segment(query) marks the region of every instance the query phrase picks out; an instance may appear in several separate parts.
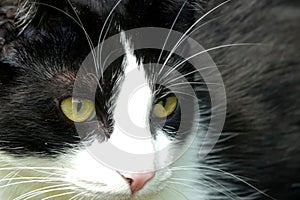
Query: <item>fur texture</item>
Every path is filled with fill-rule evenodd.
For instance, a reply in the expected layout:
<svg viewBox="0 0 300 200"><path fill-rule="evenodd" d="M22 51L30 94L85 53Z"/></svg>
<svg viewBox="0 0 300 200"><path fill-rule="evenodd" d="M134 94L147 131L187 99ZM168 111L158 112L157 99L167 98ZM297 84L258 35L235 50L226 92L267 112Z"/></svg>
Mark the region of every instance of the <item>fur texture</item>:
<svg viewBox="0 0 300 200"><path fill-rule="evenodd" d="M260 0L244 1L234 0L226 2L222 0L203 1L199 0L178 1L170 0L139 0L109 1L95 0L51 1L42 0L38 1L22 1L14 26L0 28L14 34L5 34L6 43L2 48L0 64L0 177L0 199L72 199L178 199L300 199L300 146L300 120L300 78L299 56L300 48L300 5L294 0ZM101 35L100 41L120 32L139 27L156 27L171 28L178 14L173 30L184 32L200 18L205 16L194 28L191 36L207 49L221 73L225 85L227 100L226 120L220 139L210 154L200 160L197 155L202 131L199 137L182 157L167 168L157 171L154 177L134 197L130 193L128 183L115 171L95 161L88 153L78 135L74 124L64 116L59 108L61 100L72 95L73 86L77 71L85 57L90 53L91 45L97 45L99 36L103 28L106 34ZM104 84L97 90L96 101L97 119L102 122L98 132L104 141L114 135L114 121L112 108L117 90L111 88L119 88L126 66L133 65L143 68L143 63L154 62L160 55L160 51L152 50L128 51L124 47L125 56L115 61L99 82ZM196 121L191 122L191 131L201 115L200 127L204 129L209 124L210 107L209 94L205 85L193 85L201 109L194 113ZM165 130L157 133L156 141L172 141L169 156L188 138L163 137ZM186 75L189 82L202 82L202 78L193 75L191 67L188 63L178 69L181 73ZM152 88L153 71L146 68L144 76ZM173 55L168 64L173 66L183 59ZM134 63L126 62L126 56L136 57ZM92 79L84 79L86 86L95 84ZM165 60L168 54L162 53L161 62ZM90 43L86 42L89 35Z"/></svg>

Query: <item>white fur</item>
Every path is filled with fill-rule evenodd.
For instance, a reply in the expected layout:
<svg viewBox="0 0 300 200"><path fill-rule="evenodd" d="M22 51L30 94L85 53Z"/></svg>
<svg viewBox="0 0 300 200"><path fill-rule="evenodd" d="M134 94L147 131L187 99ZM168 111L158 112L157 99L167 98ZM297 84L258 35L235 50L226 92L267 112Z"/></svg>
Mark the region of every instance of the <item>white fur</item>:
<svg viewBox="0 0 300 200"><path fill-rule="evenodd" d="M202 189L195 183L201 179L199 171L185 170L175 171L175 166L193 166L197 165L197 160L198 144L196 140L186 153L173 164L165 168L157 170L154 177L139 191L132 198L130 195L130 189L128 184L121 176L118 172L100 163L85 149L78 151L73 151L67 154L54 159L48 158L40 158L34 157L18 158L8 155L4 152L0 152L0 179L0 200L23 200L35 194L30 192L34 191L38 192L40 188L45 188L49 191L42 194L37 193L29 199L41 199L52 196L52 199L80 199L123 200L121 199L142 200L176 200L187 199L192 200L207 199L207 188ZM124 136L121 139L115 135L121 134L117 127L112 135L111 142L128 151L143 151L143 149L150 151L154 148L162 148L169 146L167 154L158 156L152 159L158 159L163 163L165 158L173 157L172 152L179 147L162 134L158 137L156 142L149 140L144 143L142 142L138 145L134 144L134 140L124 142ZM149 86L144 89L147 95L136 99L142 103L134 105L141 111L137 114L141 117L146 118L149 113L149 102L153 99L149 91ZM145 77L142 66L137 66L136 59L128 59L127 63L129 67L136 66L131 69L139 69L141 73L140 75ZM68 189L62 190L63 186L57 187L54 186L63 184L67 184ZM130 57L134 56L128 48L130 45L124 46L127 47L127 53ZM147 124L138 122L147 131L149 132ZM16 184L17 181L33 181L29 183ZM195 182L179 181L180 179L191 180ZM55 191L51 191L51 189L62 189ZM119 108L117 103L117 113ZM51 183L47 181L56 181ZM122 142L126 144L122 146ZM42 180L43 176L45 180Z"/></svg>
<svg viewBox="0 0 300 200"><path fill-rule="evenodd" d="M130 190L128 184L117 172L102 165L97 161L86 151L82 151L74 154L66 155L56 159L46 159L30 157L21 159L12 157L1 153L1 170L0 175L2 179L10 177L21 178L28 178L23 181L28 181L36 179L31 177L49 177L51 172L55 174L50 179L56 180L55 185L70 184L70 190L51 192L46 193L43 195L38 195L30 199L40 199L57 194L61 194L67 192L75 192L72 194L53 199L68 199L82 192L87 192L84 199L91 199L91 197L97 197L97 199L107 199L111 200L122 199L130 199ZM199 196L199 191L195 191L188 187L184 187L179 184L171 184L167 181L172 177L195 180L195 176L194 172L188 171L177 173L172 172L169 168L156 171L155 177L148 182L143 189L138 192L135 199L155 200L160 199L170 200L179 199L185 199L180 195L176 194L174 190L185 195L189 199L206 199ZM14 182L12 181L1 181L0 195L0 199L4 199L11 200L34 190L44 187L48 187L54 185L43 181L39 182L28 183L13 185L5 187L5 186ZM191 165L196 164L190 156L196 156L196 150L189 152L172 166ZM192 183L191 187L196 184ZM196 186L195 190L199 189Z"/></svg>

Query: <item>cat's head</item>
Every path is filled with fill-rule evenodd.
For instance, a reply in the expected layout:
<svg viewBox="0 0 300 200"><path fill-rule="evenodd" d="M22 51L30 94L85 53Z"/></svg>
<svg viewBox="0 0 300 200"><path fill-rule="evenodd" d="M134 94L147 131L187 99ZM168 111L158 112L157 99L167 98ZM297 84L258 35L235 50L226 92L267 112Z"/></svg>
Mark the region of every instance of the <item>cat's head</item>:
<svg viewBox="0 0 300 200"><path fill-rule="evenodd" d="M6 187L3 193L9 198L16 197L20 199L28 197L38 198L52 195L57 198L78 197L105 199L130 199L132 195L142 199L175 198L179 192L178 180L194 180L193 173L180 168L181 165L192 166L197 163L198 143L192 143L196 133L203 131L203 135L209 122L210 106L209 93L207 87L197 69L183 57L156 49L133 49L146 39L140 31L126 32L127 29L149 26L155 26L182 31L193 24L194 20L188 21L189 16L193 19L195 14L188 9L195 6L192 1L173 3L170 8L169 1L115 1L110 3L99 1L62 1L55 1L49 5L43 1L37 2L26 1L19 14L28 13L28 18L19 18L19 34L15 41L9 44L7 53L2 58L0 68L0 103L0 136L1 164L8 166L8 173L1 171L1 176L7 178ZM102 42L112 36L118 38L112 46L97 46L98 38ZM105 61L109 62L115 50L121 54L105 68ZM171 22L182 12L175 27ZM187 42L180 47L184 50L191 48ZM108 54L101 59L98 49ZM193 186L180 189L193 191ZM114 152L113 147L117 147L120 152ZM108 142L110 146L99 147ZM164 33L164 39L169 35ZM16 188L18 192L12 193Z"/></svg>

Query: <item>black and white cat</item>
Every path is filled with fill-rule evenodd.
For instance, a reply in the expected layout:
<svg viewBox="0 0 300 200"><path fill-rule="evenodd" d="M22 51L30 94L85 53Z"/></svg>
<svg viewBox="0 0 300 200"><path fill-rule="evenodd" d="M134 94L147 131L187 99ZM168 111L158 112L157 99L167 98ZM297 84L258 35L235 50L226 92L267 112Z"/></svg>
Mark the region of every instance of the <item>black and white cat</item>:
<svg viewBox="0 0 300 200"><path fill-rule="evenodd" d="M0 199L11 200L40 199L104 199L161 200L190 199L200 200L223 199L300 199L300 193L300 101L300 38L300 3L292 0L253 0L249 1L197 0L40 0L0 1L1 10L8 6L18 6L17 14L13 22L0 17L0 35L5 41L1 46L0 73ZM167 51L172 31L184 36L174 43L183 52L193 52L194 47L191 41L200 43L206 50L200 49L203 63L194 63L178 52ZM104 148L91 149L95 145L103 145L108 143L112 144L128 154L110 152ZM161 49L137 47L162 36ZM207 70L210 74L220 73L222 84L208 81L202 72ZM114 37L114 45L97 45ZM121 53L104 69L114 52ZM97 50L108 53L101 60ZM222 131L219 138L217 127L221 123ZM146 139L134 138L143 132ZM128 135L122 134L124 126L128 128ZM217 124L212 124L217 117L221 118ZM92 71L82 70L87 65ZM222 116L226 120L223 127ZM167 151L158 153L162 148Z"/></svg>

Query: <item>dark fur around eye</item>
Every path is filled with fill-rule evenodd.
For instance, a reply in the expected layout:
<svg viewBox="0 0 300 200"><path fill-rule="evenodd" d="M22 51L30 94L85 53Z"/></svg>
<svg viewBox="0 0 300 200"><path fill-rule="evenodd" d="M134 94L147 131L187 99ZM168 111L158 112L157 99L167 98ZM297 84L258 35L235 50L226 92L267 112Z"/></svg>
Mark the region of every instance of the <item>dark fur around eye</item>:
<svg viewBox="0 0 300 200"><path fill-rule="evenodd" d="M265 199L271 196L277 199L300 199L300 148L299 144L300 138L300 67L299 55L300 49L300 8L299 1L289 0L251 0L246 1L236 0L225 2L225 0L187 0L184 8L173 28L177 31L184 32L198 19L205 14L210 13L198 23L191 35L196 40L206 49L210 49L209 54L217 65L222 76L226 92L227 103L225 124L220 138L211 153L202 160L198 160L201 180L206 177L214 181L214 185L209 186L208 199L242 198ZM0 23L0 102L0 150L15 156L25 157L29 155L37 155L43 157L58 156L78 147L80 143L74 124L67 121L61 113L56 103L65 97L71 96L76 73L82 62L91 50L84 31L72 18L76 19L75 9L91 39L91 44L96 45L105 21L117 1L87 0L72 0L73 9L67 1L55 0L51 1L41 0L34 7L28 6L23 10L29 17L18 22L19 26L6 19L0 10L0 22L5 21L5 25ZM112 15L112 21L106 34L107 38L123 30L141 27L171 27L185 0L123 0ZM120 58L112 66L111 71L107 71L103 87L106 92L101 92L98 87L96 101L97 118L100 122L101 138L108 138L112 132L113 120L109 109L113 104L110 97L115 94L118 77L122 75L121 65L124 58ZM193 84L193 89L197 92L198 104L200 109L199 114L203 120L200 125L205 133L211 117L211 108L210 95L205 84L200 87ZM157 61L161 51L144 49L135 52L138 59L147 63ZM179 69L185 75L194 69L187 63ZM192 73L187 78L189 82L203 80ZM179 115L174 115L169 123L174 128ZM171 65L182 59L172 55ZM85 86L96 84L90 79L85 79ZM209 166L209 170L200 171L202 166ZM239 177L248 177L247 182L242 182ZM210 190L217 185L221 190ZM162 63L168 54L163 53ZM8 1L0 1L1 6ZM101 41L106 38L102 35Z"/></svg>
<svg viewBox="0 0 300 200"><path fill-rule="evenodd" d="M153 115L155 114L151 114L150 121L152 132L153 134L154 132L154 137L156 137L155 133L161 131L162 131L168 136L171 138L175 138L180 125L181 119L181 112L180 103L177 103L176 106L175 110L168 116L165 118L158 118Z"/></svg>
<svg viewBox="0 0 300 200"><path fill-rule="evenodd" d="M0 148L20 155L31 154L57 154L77 145L79 141L74 125L67 123L57 105L57 101L71 95L76 71L85 57L90 51L85 34L78 24L74 20L76 16L73 9L67 1L41 1L35 5L30 3L19 13L28 14L28 19L22 19L25 24L11 28L15 38L9 38L10 43L2 48L2 52L0 72L1 95L0 100L2 106L0 110L0 116L1 137L6 137L5 141L1 140ZM125 30L137 27L153 26L168 27L172 25L170 19L176 16L182 5L183 1L173 2L170 9L168 1L122 1L113 14L114 23L110 28L106 37L119 32L119 27ZM117 1L106 3L99 1L79 1L71 1L94 45L97 42L103 23ZM189 1L179 21L173 29L182 30L190 25L195 17L193 10L194 1ZM112 123L106 107L97 107L98 118L102 120L105 127L109 130ZM95 100L98 105L110 105L102 99L108 100L112 94L108 93L100 94L101 98ZM114 62L115 69L122 63L122 58L119 62ZM111 89L111 85L106 85L107 91Z"/></svg>

